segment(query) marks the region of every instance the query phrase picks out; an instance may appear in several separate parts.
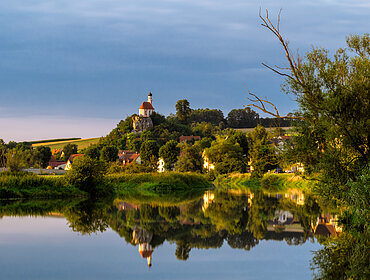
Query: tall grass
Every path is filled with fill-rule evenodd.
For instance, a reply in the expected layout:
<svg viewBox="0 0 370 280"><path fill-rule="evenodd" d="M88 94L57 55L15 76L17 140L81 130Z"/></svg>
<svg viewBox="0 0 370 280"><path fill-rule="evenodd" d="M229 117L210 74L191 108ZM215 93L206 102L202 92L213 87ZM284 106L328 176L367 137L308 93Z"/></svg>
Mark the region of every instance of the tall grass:
<svg viewBox="0 0 370 280"><path fill-rule="evenodd" d="M13 174L5 172L0 173L0 199L19 198L51 198L74 197L82 197L86 196L86 193L72 186L65 184L63 177L59 176L38 176L34 174Z"/></svg>
<svg viewBox="0 0 370 280"><path fill-rule="evenodd" d="M169 172L167 173L150 173L128 174L115 174L107 176L106 179L115 186L117 191L124 189L130 188L137 189L137 188L149 190L155 190L159 192L163 191L164 192L175 190L200 188L201 189L207 189L212 187L211 183L207 181L204 175L193 173L187 173Z"/></svg>

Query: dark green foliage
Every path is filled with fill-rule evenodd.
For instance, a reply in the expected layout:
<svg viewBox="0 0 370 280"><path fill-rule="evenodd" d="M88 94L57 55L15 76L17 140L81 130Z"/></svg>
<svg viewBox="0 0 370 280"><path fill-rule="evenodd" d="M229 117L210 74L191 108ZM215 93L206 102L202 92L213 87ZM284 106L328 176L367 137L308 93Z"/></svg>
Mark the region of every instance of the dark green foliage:
<svg viewBox="0 0 370 280"><path fill-rule="evenodd" d="M165 169L167 170L171 170L176 162L180 153L180 147L178 146L178 142L177 142L173 140L169 140L165 145L160 148L159 153L159 157L162 157L165 163Z"/></svg>
<svg viewBox="0 0 370 280"><path fill-rule="evenodd" d="M78 146L75 144L68 144L63 147L63 154L64 152L63 160L66 161L67 161L72 154L76 154L77 152Z"/></svg>
<svg viewBox="0 0 370 280"><path fill-rule="evenodd" d="M137 114L133 114L135 115L128 116L124 121L122 119L117 125L117 127L119 131L122 135L125 134L130 133L133 129L133 117L137 116Z"/></svg>
<svg viewBox="0 0 370 280"><path fill-rule="evenodd" d="M252 178L262 178L263 174L269 170L274 169L277 165L277 161L275 153L273 147L269 143L269 136L265 128L259 125L249 134L250 149L249 152L251 163L253 167Z"/></svg>
<svg viewBox="0 0 370 280"><path fill-rule="evenodd" d="M48 165L52 155L50 147L42 146L37 146L34 152L34 161L39 164L42 168L46 168Z"/></svg>
<svg viewBox="0 0 370 280"><path fill-rule="evenodd" d="M137 136L133 133L129 133L128 135L127 133L127 149L132 151L139 152L140 150L141 145L141 141L139 140L137 140Z"/></svg>
<svg viewBox="0 0 370 280"><path fill-rule="evenodd" d="M91 158L96 160L100 158L100 149L102 149L98 146L100 145L91 145L85 149L83 153L84 153L84 156L87 156Z"/></svg>
<svg viewBox="0 0 370 280"><path fill-rule="evenodd" d="M181 100L178 100L175 107L176 109L176 115L179 121L183 123L188 123L191 114L190 103L185 99Z"/></svg>
<svg viewBox="0 0 370 280"><path fill-rule="evenodd" d="M181 172L201 172L203 168L203 164L202 151L201 147L199 145L195 145L189 146L191 145L184 144L181 149L180 157L175 165L175 170Z"/></svg>
<svg viewBox="0 0 370 280"><path fill-rule="evenodd" d="M249 151L249 147L248 140L246 134L240 131L232 130L230 130L228 134L228 136L227 140L232 143L235 144L239 144L239 145L242 149L243 156L247 156Z"/></svg>
<svg viewBox="0 0 370 280"><path fill-rule="evenodd" d="M118 149L114 146L104 146L101 150L100 155L100 159L107 162L113 162L117 160L118 158Z"/></svg>
<svg viewBox="0 0 370 280"><path fill-rule="evenodd" d="M370 229L369 225L370 215L370 168L368 165L363 171L356 181L350 180L347 184L348 190L344 197L345 210L341 216L340 220L343 226L344 233L334 239L329 239L325 241L325 247L317 252L312 262L312 267L316 270L316 279L369 279L370 275L370 267L369 269L370 257L369 253L370 245Z"/></svg>
<svg viewBox="0 0 370 280"><path fill-rule="evenodd" d="M105 137L100 138L99 143L100 146L115 146L117 149L122 150L126 148L126 137L122 135L119 129L120 128L115 128Z"/></svg>
<svg viewBox="0 0 370 280"><path fill-rule="evenodd" d="M151 120L152 118L153 126L155 126L160 125L160 124L168 122L167 121L165 116L160 114L156 112L152 112L152 114L150 116Z"/></svg>
<svg viewBox="0 0 370 280"><path fill-rule="evenodd" d="M312 162L314 170L323 171L322 176L328 187L334 189L343 187L349 179L355 179L361 170L369 161L369 149L370 121L369 117L370 107L370 79L368 79L370 71L370 36L366 34L361 37L354 35L347 38L347 49L338 49L333 56L329 56L329 51L324 49L314 49L305 56L305 60L296 71L301 80L288 79L285 86L286 92L292 92L298 99L300 106L300 114L304 119L306 132L302 137L306 139L299 139L297 147L301 155L306 151L309 156L305 158L307 162ZM339 191L335 194L339 199L343 192Z"/></svg>
<svg viewBox="0 0 370 280"><path fill-rule="evenodd" d="M225 122L224 116L222 111L218 109L211 109L205 108L207 109L201 109L191 110L191 113L189 118L191 123L192 122L199 123L203 122L207 122L212 124L213 125L217 126L221 123Z"/></svg>
<svg viewBox="0 0 370 280"><path fill-rule="evenodd" d="M9 169L10 172L19 172L28 167L27 158L28 157L30 157L30 152L26 151L20 149L14 148L12 149L7 151L5 155L6 159L6 165Z"/></svg>
<svg viewBox="0 0 370 280"><path fill-rule="evenodd" d="M230 111L227 117L227 123L229 127L234 128L251 128L256 127L259 121L259 115L253 110L252 110L248 107L244 109L234 109Z"/></svg>
<svg viewBox="0 0 370 280"><path fill-rule="evenodd" d="M243 160L243 151L239 144L219 137L216 141L213 141L210 148L205 149L205 156L208 158L209 162L215 164L215 172L218 174L225 174L235 172L245 172L245 164Z"/></svg>
<svg viewBox="0 0 370 280"><path fill-rule="evenodd" d="M141 160L142 160L144 165L151 166L152 166L154 170L154 165L156 165L158 157L159 148L155 140L147 140L142 143L140 150L140 154Z"/></svg>
<svg viewBox="0 0 370 280"><path fill-rule="evenodd" d="M202 137L215 138L215 134L216 135L220 133L220 131L219 127L215 126L210 123L206 122L201 122L203 123L194 123L192 126L194 134Z"/></svg>
<svg viewBox="0 0 370 280"><path fill-rule="evenodd" d="M95 194L97 190L97 185L102 183L107 167L106 163L98 160L94 160L89 157L79 157L74 159L72 166L72 170L68 171L65 177L66 182L71 185L78 187L78 188L91 194Z"/></svg>

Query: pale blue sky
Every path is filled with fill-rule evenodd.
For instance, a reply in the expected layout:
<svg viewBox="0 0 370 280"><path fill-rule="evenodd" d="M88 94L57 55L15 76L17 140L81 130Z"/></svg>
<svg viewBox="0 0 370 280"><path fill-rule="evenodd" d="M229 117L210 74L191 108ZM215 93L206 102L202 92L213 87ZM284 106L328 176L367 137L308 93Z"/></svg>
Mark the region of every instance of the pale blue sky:
<svg viewBox="0 0 370 280"><path fill-rule="evenodd" d="M57 1L35 0L6 0L0 2L0 138L17 141L59 137L90 137L104 135L112 129L119 120L135 112L151 89L155 109L165 115L174 112L175 101L185 98L189 100L192 108L205 107L222 109L225 115L233 108L241 108L248 103L246 90L243 83L256 94L267 97L278 105L282 113L293 111L297 106L289 97L279 92L282 79L263 67L261 63L284 65L284 56L275 38L261 26L258 16L259 7L268 8L273 18L282 7L281 32L289 40L292 50L298 49L303 54L313 46L325 47L331 50L345 46L345 36L352 33L362 34L370 30L370 2L366 0L279 0L256 1L238 0L98 0L61 0Z"/></svg>

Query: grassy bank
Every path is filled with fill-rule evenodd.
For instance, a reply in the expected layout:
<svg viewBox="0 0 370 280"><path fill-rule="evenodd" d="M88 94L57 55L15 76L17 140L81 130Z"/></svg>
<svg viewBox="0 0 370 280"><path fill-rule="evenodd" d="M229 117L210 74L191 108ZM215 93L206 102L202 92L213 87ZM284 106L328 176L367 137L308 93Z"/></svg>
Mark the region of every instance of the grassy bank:
<svg viewBox="0 0 370 280"><path fill-rule="evenodd" d="M115 174L107 176L106 178L109 182L115 186L117 193L119 193L128 189L137 189L151 191L155 191L159 193L166 193L170 192L174 190L197 189L208 189L212 187L212 184L206 180L205 176L199 174L193 173L183 173L171 172L169 173L150 173L128 174Z"/></svg>
<svg viewBox="0 0 370 280"><path fill-rule="evenodd" d="M315 180L311 180L292 174L283 174L273 175L267 174L261 179L251 179L249 174L232 174L218 177L214 183L217 188L236 189L251 189L249 190L258 189L262 189L262 190L275 192L284 191L291 189L309 190L313 188L316 182Z"/></svg>
<svg viewBox="0 0 370 280"><path fill-rule="evenodd" d="M134 196L143 198L147 197L172 196L174 191L181 193L180 197L185 197L187 198L197 196L199 193L193 190L202 190L211 188L212 184L206 180L204 176L199 174L178 173L173 172L164 174L152 173L128 174L115 174L106 176L103 181L96 186L99 196L107 194L112 195L112 192L106 192L103 190L111 190L112 186L116 195L121 196ZM71 185L67 184L63 176L40 176L25 173L15 174L5 172L0 174L0 199L23 198L57 198L80 197L88 197L87 193Z"/></svg>
<svg viewBox="0 0 370 280"><path fill-rule="evenodd" d="M0 173L0 199L21 198L56 198L79 197L85 197L88 195L86 193L72 186L66 185L63 179L63 176L38 176L34 174L12 174L4 172L5 173Z"/></svg>

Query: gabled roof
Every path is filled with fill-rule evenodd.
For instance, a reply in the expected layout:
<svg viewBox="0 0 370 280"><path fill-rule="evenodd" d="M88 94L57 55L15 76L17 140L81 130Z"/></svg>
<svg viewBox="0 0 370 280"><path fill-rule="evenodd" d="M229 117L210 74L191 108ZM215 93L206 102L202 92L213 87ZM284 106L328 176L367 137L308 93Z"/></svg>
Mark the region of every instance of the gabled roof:
<svg viewBox="0 0 370 280"><path fill-rule="evenodd" d="M123 162L124 165L130 164L136 160L137 160L140 155L139 153L125 153L127 154L122 154L119 158L119 160Z"/></svg>
<svg viewBox="0 0 370 280"><path fill-rule="evenodd" d="M72 154L69 158L68 160L72 163L74 158L78 157L82 157L84 155L82 154Z"/></svg>
<svg viewBox="0 0 370 280"><path fill-rule="evenodd" d="M315 230L314 234L324 236L330 236L332 237L336 235L336 232L334 226L330 224L320 224L322 223L318 224Z"/></svg>
<svg viewBox="0 0 370 280"><path fill-rule="evenodd" d="M143 102L139 109L150 109L154 110L154 108L150 102Z"/></svg>

